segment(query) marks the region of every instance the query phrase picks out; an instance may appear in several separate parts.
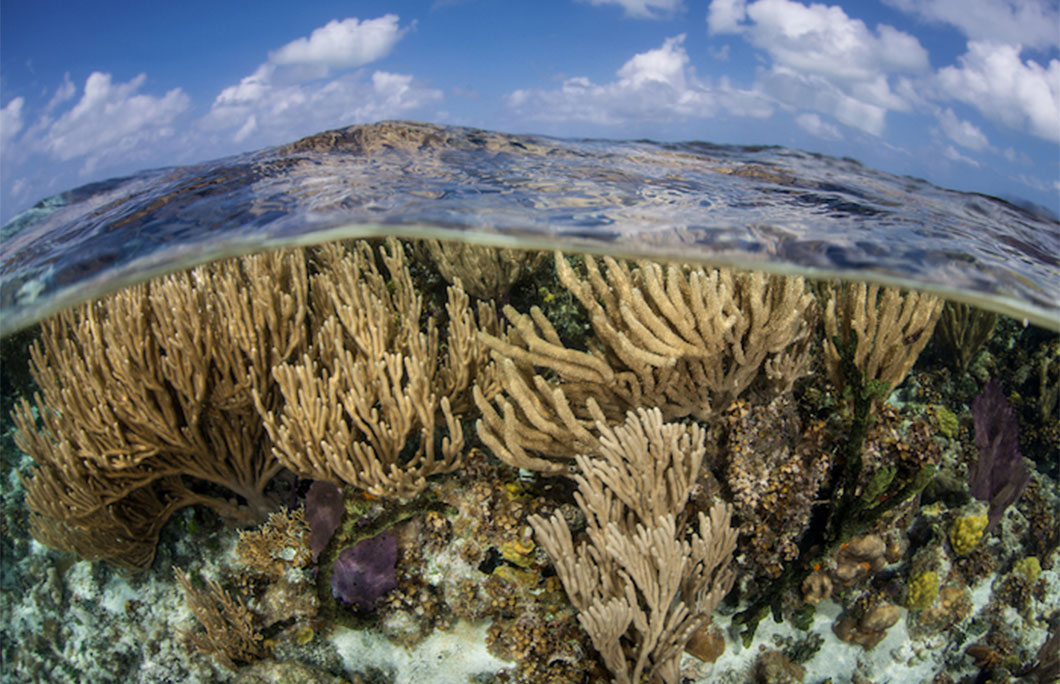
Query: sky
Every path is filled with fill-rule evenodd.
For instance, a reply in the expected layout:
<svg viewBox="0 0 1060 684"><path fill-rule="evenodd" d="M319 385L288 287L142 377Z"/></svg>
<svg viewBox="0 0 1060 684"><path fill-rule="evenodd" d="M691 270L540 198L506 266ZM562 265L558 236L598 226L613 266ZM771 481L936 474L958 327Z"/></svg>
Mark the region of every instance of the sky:
<svg viewBox="0 0 1060 684"><path fill-rule="evenodd" d="M724 144L774 144L852 158L883 171L920 177L945 187L1034 202L1057 213L1060 204L1060 0L894 0L812 3L790 0L571 0L273 1L91 2L0 0L0 223L46 196L87 183L148 168L189 164L288 142L325 129L388 119L411 119L509 132L613 139L700 140Z"/></svg>

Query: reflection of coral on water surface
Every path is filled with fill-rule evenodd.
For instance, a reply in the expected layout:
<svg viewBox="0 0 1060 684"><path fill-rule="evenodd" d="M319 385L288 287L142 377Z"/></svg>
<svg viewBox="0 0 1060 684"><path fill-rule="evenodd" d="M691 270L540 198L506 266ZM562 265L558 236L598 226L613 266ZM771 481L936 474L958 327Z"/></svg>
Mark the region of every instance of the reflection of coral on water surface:
<svg viewBox="0 0 1060 684"><path fill-rule="evenodd" d="M1060 601L1056 411L1060 363L1055 336L916 292L695 266L390 239L336 243L227 260L136 286L44 321L29 351L35 392L23 386L3 447L11 487L4 493L3 668L13 681L603 682L992 681L1056 681Z"/></svg>

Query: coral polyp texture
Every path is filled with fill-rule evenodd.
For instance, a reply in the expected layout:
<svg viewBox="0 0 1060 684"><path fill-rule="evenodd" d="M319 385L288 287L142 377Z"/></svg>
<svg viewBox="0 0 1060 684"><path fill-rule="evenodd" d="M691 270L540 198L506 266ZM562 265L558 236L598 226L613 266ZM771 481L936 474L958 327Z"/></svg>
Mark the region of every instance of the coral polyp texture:
<svg viewBox="0 0 1060 684"><path fill-rule="evenodd" d="M466 681L660 684L751 681L1050 681L1060 620L1058 434L1051 418L1057 388L1056 337L925 294L865 283L823 283L712 266L390 239L338 242L222 261L144 283L63 313L42 324L28 361L40 393L16 402L8 435L29 458L4 458L9 483L3 498L2 660L25 681L239 681Z"/></svg>

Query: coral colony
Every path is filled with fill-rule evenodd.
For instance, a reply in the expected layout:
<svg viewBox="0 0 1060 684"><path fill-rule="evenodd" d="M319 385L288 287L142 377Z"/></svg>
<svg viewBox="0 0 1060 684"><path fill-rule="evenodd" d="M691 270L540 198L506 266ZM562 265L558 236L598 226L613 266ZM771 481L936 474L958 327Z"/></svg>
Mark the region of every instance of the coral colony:
<svg viewBox="0 0 1060 684"><path fill-rule="evenodd" d="M341 242L221 261L130 288L45 321L30 362L40 393L15 405L16 444L35 462L24 479L28 531L43 545L124 570L140 588L102 618L104 566L69 562L56 572L51 555L26 553L25 600L5 591L6 604L106 622L98 634L141 633L151 647L78 632L74 620L56 620L37 638L22 608L5 629L4 657L29 679L117 681L113 662L136 662L143 681L231 681L234 675L295 680L560 682L813 681L854 676L856 681L1056 681L1059 596L1057 482L1028 464L1056 458L1056 424L1036 425L1037 406L1056 406L1060 368L1055 340L992 346L991 335L1029 335L1025 330L923 294L861 283L840 284L706 267L389 239ZM189 611L158 615L142 605L172 605L173 573ZM49 649L49 643L81 643L86 655L78 660ZM933 355L958 362L915 365L938 327Z"/></svg>

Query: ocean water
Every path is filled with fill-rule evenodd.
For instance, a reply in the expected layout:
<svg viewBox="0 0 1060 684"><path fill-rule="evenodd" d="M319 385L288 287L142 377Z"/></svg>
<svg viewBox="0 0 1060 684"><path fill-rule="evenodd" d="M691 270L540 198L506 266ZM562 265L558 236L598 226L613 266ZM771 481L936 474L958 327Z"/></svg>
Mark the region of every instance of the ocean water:
<svg viewBox="0 0 1060 684"><path fill-rule="evenodd" d="M1060 224L995 198L947 190L838 159L782 148L556 139L405 122L389 122L322 133L284 146L189 167L156 169L50 196L0 229L0 363L3 467L0 678L4 681L144 681L604 682L641 663L657 682L1056 681L1060 620L1060 420ZM350 561L359 540L396 538L397 560ZM380 586L379 594L343 602L330 582L341 572L356 572L354 586ZM319 532L328 509L310 482L339 484L334 535ZM551 517L572 535L569 549L544 524Z"/></svg>

